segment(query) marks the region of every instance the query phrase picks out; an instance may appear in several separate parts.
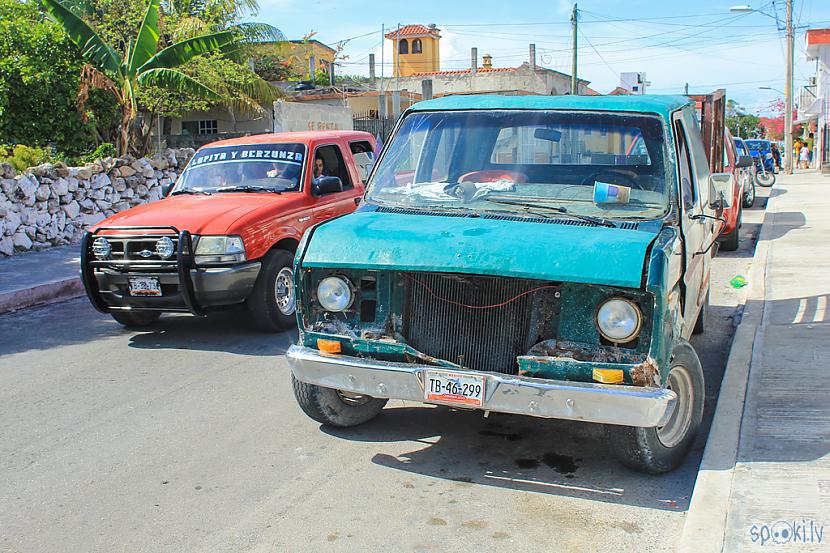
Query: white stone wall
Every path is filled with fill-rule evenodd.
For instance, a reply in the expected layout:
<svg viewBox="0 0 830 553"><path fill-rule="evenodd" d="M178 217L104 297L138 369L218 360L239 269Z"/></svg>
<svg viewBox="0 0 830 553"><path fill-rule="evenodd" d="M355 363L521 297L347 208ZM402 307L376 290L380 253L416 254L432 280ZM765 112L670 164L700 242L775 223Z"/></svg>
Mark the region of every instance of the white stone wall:
<svg viewBox="0 0 830 553"><path fill-rule="evenodd" d="M37 250L78 241L88 227L116 213L137 205L161 199L161 186L174 182L194 153L192 148L165 151L150 158L135 159L131 157L103 159L82 167L68 167L63 164L45 164L31 168L18 176L9 164L0 164L0 255L9 256L19 252Z"/></svg>

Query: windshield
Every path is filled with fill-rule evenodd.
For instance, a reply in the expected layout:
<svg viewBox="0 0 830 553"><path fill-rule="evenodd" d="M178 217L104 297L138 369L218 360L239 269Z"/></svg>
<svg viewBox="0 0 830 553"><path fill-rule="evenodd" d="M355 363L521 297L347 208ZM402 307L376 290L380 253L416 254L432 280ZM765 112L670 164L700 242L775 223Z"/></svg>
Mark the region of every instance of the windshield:
<svg viewBox="0 0 830 553"><path fill-rule="evenodd" d="M367 200L376 204L429 209L460 209L478 211L550 212L551 208L569 213L607 217L657 217L667 209L667 178L663 127L659 117L616 113L512 110L471 111L411 113L405 118L370 179Z"/></svg>
<svg viewBox="0 0 830 553"><path fill-rule="evenodd" d="M748 148L752 150L769 150L771 147L770 142L762 140L746 140L745 142Z"/></svg>
<svg viewBox="0 0 830 553"><path fill-rule="evenodd" d="M177 183L173 193L199 192L213 193L225 189L246 189L256 191L282 192L299 191L305 154L305 145L300 143L282 143L203 148L196 153Z"/></svg>
<svg viewBox="0 0 830 553"><path fill-rule="evenodd" d="M734 139L734 144L739 155L748 155L747 149L746 149L743 141L739 139Z"/></svg>

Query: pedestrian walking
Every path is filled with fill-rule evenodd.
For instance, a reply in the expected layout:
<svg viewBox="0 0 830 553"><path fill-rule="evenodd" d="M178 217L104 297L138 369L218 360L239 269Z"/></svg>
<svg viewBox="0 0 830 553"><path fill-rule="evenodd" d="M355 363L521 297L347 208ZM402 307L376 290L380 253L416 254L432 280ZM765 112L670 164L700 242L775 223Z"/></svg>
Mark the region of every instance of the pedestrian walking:
<svg viewBox="0 0 830 553"><path fill-rule="evenodd" d="M809 165L812 166L814 147L814 135L811 131L806 140L806 144L808 148L809 152Z"/></svg>
<svg viewBox="0 0 830 553"><path fill-rule="evenodd" d="M805 169L809 168L810 152L808 147L805 143L801 148L800 154L799 155L799 159L801 163L801 169Z"/></svg>
<svg viewBox="0 0 830 553"><path fill-rule="evenodd" d="M773 156L775 166L777 170L781 171L781 153L779 149L777 144L772 143L771 147L771 151Z"/></svg>

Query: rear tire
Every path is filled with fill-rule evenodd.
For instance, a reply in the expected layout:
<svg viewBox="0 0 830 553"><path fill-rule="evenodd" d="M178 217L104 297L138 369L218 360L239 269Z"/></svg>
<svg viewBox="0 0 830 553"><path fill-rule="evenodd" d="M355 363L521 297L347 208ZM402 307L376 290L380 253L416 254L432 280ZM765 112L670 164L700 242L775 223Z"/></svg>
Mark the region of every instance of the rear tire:
<svg viewBox="0 0 830 553"><path fill-rule="evenodd" d="M110 314L115 321L128 328L139 328L148 326L153 324L159 320L161 313L159 312L146 311L142 312L138 311L113 311Z"/></svg>
<svg viewBox="0 0 830 553"><path fill-rule="evenodd" d="M742 221L742 210L739 212L735 227L732 232L726 235L720 242L720 249L724 251L736 251L739 246L739 231Z"/></svg>
<svg viewBox="0 0 830 553"><path fill-rule="evenodd" d="M743 207L750 208L754 206L756 195L755 187L755 183L751 178L747 180L748 190L745 192L743 202Z"/></svg>
<svg viewBox="0 0 830 553"><path fill-rule="evenodd" d="M651 474L658 474L668 472L680 466L693 443L702 420L704 407L705 391L703 371L697 355L691 345L687 341L682 341L674 347L667 386L679 395L673 413L664 426L651 428L611 426L606 427L607 436L619 461L632 469Z"/></svg>
<svg viewBox="0 0 830 553"><path fill-rule="evenodd" d="M705 300L701 308L691 334L698 335L703 333L705 329L706 325L706 321L708 313L709 301L709 293L708 291Z"/></svg>
<svg viewBox="0 0 830 553"><path fill-rule="evenodd" d="M300 407L307 416L320 423L328 426L344 428L356 426L370 421L380 413L388 400L353 394L349 394L336 390L302 382L296 379L292 373L291 377L294 395Z"/></svg>
<svg viewBox="0 0 830 553"><path fill-rule="evenodd" d="M276 249L268 252L263 259L260 272L253 289L246 301L246 305L256 327L265 332L280 332L294 327L296 323L295 312L296 304L292 270L293 254L286 250Z"/></svg>

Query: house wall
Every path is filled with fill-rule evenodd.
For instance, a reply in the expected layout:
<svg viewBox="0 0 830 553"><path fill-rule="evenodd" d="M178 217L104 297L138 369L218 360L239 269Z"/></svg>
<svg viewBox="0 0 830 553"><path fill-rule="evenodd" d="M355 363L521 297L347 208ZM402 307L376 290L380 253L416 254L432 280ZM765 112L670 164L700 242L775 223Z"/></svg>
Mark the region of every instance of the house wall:
<svg viewBox="0 0 830 553"><path fill-rule="evenodd" d="M181 118L172 118L171 123L171 134L175 135L182 134L183 122L211 121L216 120L218 133L249 133L253 134L271 132L273 115L271 109L266 109L264 113L258 114L234 114L224 108L213 108L204 112L189 112Z"/></svg>
<svg viewBox="0 0 830 553"><path fill-rule="evenodd" d="M255 46L256 53L274 55L290 63L292 72L305 79L309 78L308 64L311 54L315 57L316 68L328 71L329 66L334 60L335 52L313 41L306 43L276 42L259 44Z"/></svg>
<svg viewBox="0 0 830 553"><path fill-rule="evenodd" d="M400 77L397 81L397 85L402 89L421 91L422 80L431 78L433 83L433 92L434 96L457 93L466 93L508 91L514 91L518 90L541 95L560 95L568 93L570 89L570 77L562 74L541 70L534 71L529 68L521 67L514 71L494 72L479 72L474 76L468 74ZM581 93L585 94L586 84L581 82L578 89ZM393 89L396 85L396 79L389 79L387 84Z"/></svg>

